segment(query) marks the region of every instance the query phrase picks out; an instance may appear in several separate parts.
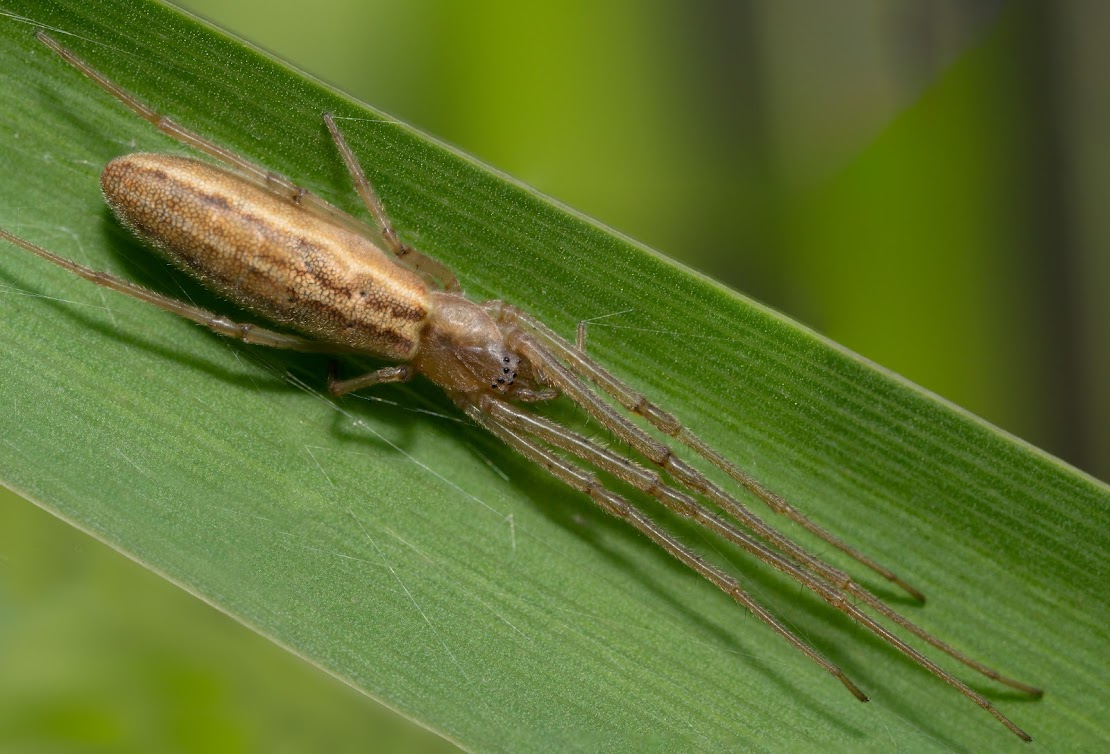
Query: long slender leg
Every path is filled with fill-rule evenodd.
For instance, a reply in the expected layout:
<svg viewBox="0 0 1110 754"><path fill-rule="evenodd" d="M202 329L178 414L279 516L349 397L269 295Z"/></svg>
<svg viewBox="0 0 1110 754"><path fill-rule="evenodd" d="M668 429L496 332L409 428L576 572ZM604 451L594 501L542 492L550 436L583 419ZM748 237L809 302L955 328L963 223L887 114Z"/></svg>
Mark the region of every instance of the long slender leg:
<svg viewBox="0 0 1110 754"><path fill-rule="evenodd" d="M383 205L366 176L357 158L346 142L345 138L330 113L325 113L323 117L330 134L352 177L356 190L374 219L388 248L398 259L402 260L414 270L438 282L446 290L460 290L457 279L451 270L440 262L417 251L401 241L390 221Z"/></svg>
<svg viewBox="0 0 1110 754"><path fill-rule="evenodd" d="M764 502L775 512L787 517L889 581L896 584L916 599L923 602L925 598L921 592L888 569L819 526L778 495L771 491L723 457L680 423L676 418L655 406L643 395L631 389L587 356L582 349L575 348L547 326L527 313L503 302L487 302L489 310L503 321L518 324L526 328L575 372L588 378L612 396L627 410L643 417L663 433L676 439L691 448L722 470Z"/></svg>
<svg viewBox="0 0 1110 754"><path fill-rule="evenodd" d="M36 37L66 61L145 120L167 135L220 160L261 185L270 189L289 199L306 205L313 204L329 216L346 214L283 176L251 163L235 153L178 124L170 118L151 108L101 73L44 32L38 31Z"/></svg>
<svg viewBox="0 0 1110 754"><path fill-rule="evenodd" d="M326 344L294 335L278 332L247 323L239 323L212 312L157 293L110 274L94 270L58 255L0 228L0 237L91 282L148 303L202 325L220 335L250 344L293 350L315 352L334 352L339 349L333 344Z"/></svg>
<svg viewBox="0 0 1110 754"><path fill-rule="evenodd" d="M405 364L386 367L352 378L339 381L334 363L330 370L328 383L331 394L337 397L362 388L380 384L398 382L407 382L414 376L415 370L411 365Z"/></svg>
<svg viewBox="0 0 1110 754"><path fill-rule="evenodd" d="M514 347L544 374L548 382L571 398L597 420L649 460L665 469L684 486L699 494L703 494L756 534L810 570L838 587L859 597L889 618L987 677L1034 696L1043 694L1040 689L1007 677L955 650L908 621L854 582L847 574L824 563L754 515L738 501L691 466L675 456L669 447L654 440L638 427L603 401L551 354L528 335L520 334Z"/></svg>
<svg viewBox="0 0 1110 754"><path fill-rule="evenodd" d="M469 416L518 452L539 465L572 488L588 495L607 513L627 521L663 549L718 587L841 682L859 701L868 701L866 697L844 672L799 638L776 618L746 593L737 580L698 556L620 496L608 490L593 476L522 434L491 419L476 406L460 400L460 404Z"/></svg>
<svg viewBox="0 0 1110 754"><path fill-rule="evenodd" d="M549 382L570 397L591 415L653 463L665 469L681 483L696 492L706 495L744 525L792 557L822 571L825 577L835 581L843 587L849 579L846 574L836 572L810 555L800 547L757 517L738 501L694 468L677 457L668 446L655 440L640 428L603 401L580 380L559 360L531 336L521 333L516 340L517 350L543 372Z"/></svg>
<svg viewBox="0 0 1110 754"><path fill-rule="evenodd" d="M867 628L988 711L1019 736L1027 736L1002 714L984 697L907 645L850 603L834 582L825 581L822 573L815 577L716 515L693 498L665 484L659 475L565 427L502 401L486 396L478 406L493 419L516 431L532 435L580 458L650 494L672 510L733 542L771 566L791 577L860 624ZM999 673L969 658L896 613L867 591L853 585L849 591L886 616L961 662L996 680L1002 677ZM1041 693L1036 689L1024 687L1026 691Z"/></svg>
<svg viewBox="0 0 1110 754"><path fill-rule="evenodd" d="M87 77L161 132L180 142L218 159L257 185L314 213L359 234L375 238L366 224L278 173L268 170L249 161L232 151L180 125L170 118L156 111L108 78L44 32L39 31L36 35L39 40Z"/></svg>

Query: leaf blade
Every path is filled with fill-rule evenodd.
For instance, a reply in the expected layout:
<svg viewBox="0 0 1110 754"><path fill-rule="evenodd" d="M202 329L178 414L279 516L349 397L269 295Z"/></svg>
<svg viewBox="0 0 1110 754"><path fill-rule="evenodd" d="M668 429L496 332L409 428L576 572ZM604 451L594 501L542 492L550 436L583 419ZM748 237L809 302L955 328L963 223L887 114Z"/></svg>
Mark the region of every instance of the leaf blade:
<svg viewBox="0 0 1110 754"><path fill-rule="evenodd" d="M4 319L5 395L13 406L2 429L13 452L0 462L0 479L345 680L470 748L619 747L770 746L787 735L795 748L882 746L884 724L922 750L940 742L998 746L1004 732L816 603L760 571L752 577L758 591L867 686L885 691L883 711L851 704L809 665L663 556L475 431L452 420L354 400L335 406L319 397L324 360L241 349L134 302L120 300L27 258L5 255L3 271L11 288L66 300L14 297ZM1038 667L1053 609L1093 626L1105 560L1105 487L879 370L773 313L546 201L470 161L160 7L104 3L95 15L72 10L36 21L79 32L81 55L177 118L353 209L357 207L317 117L325 109L356 119L344 127L406 237L455 268L472 296L505 296L568 333L578 319L632 310L591 334L591 350L817 519L920 581L934 599L922 620L1021 676ZM98 167L124 149L176 149L34 45L24 27L11 24L3 71L24 70L0 91L5 109L40 132L5 152L5 207L26 207L6 226L81 260L210 302L201 291L165 274L110 223L94 188ZM437 391L419 385L382 392L389 400L453 416ZM1055 728L1051 701L1013 711L1033 731ZM1083 676L1077 658L1054 657L1045 683ZM1106 635L1075 633L1078 658L1096 656ZM1084 599L1069 607L1053 596L1063 583ZM1032 572L1024 565L1029 554L1052 567ZM943 571L957 558L971 573ZM694 364L700 385L682 382Z"/></svg>

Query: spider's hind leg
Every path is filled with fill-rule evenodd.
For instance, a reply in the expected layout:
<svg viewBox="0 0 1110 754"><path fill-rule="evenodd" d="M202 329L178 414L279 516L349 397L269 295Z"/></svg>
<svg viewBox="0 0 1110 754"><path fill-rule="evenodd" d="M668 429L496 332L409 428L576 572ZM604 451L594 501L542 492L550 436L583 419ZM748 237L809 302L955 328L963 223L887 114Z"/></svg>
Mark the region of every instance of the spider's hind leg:
<svg viewBox="0 0 1110 754"><path fill-rule="evenodd" d="M201 325L222 336L249 344L298 351L312 352L335 351L334 345L287 333L276 331L249 323L237 322L217 313L174 299L108 273L92 269L49 251L27 240L0 229L0 238L5 240L88 281L158 307Z"/></svg>
<svg viewBox="0 0 1110 754"><path fill-rule="evenodd" d="M358 234L366 236L377 242L378 238L364 222L352 216L281 174L251 162L235 152L178 123L168 116L156 110L119 85L44 32L38 31L35 37L88 78L158 130L179 142L217 159L245 179L281 198L291 202L316 215L338 224ZM436 279L429 279L437 288L445 280L454 281L453 275L432 259L429 264L435 266ZM406 252L390 246L391 251L401 258ZM411 252L419 258L428 259L416 251ZM421 275L420 264L412 264ZM398 241L400 248L409 249ZM389 237L383 238L389 246ZM386 220L386 227L392 231Z"/></svg>
<svg viewBox="0 0 1110 754"><path fill-rule="evenodd" d="M179 124L174 120L149 106L44 32L36 32L36 38L84 75L161 132L182 143L194 148L219 160L261 186L298 204L315 205L317 210L328 216L342 213L284 176L254 164L236 153Z"/></svg>

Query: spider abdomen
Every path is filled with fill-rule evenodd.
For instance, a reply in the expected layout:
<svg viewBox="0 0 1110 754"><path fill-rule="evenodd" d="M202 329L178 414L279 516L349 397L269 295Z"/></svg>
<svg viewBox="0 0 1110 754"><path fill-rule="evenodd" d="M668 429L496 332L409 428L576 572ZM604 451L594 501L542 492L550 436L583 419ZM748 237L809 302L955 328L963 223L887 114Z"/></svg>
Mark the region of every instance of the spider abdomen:
<svg viewBox="0 0 1110 754"><path fill-rule="evenodd" d="M106 200L120 220L179 267L235 303L312 338L403 362L415 355L429 312L429 290L422 278L397 264L365 237L311 213L237 175L198 160L178 156L140 153L117 158L105 167L100 180Z"/></svg>

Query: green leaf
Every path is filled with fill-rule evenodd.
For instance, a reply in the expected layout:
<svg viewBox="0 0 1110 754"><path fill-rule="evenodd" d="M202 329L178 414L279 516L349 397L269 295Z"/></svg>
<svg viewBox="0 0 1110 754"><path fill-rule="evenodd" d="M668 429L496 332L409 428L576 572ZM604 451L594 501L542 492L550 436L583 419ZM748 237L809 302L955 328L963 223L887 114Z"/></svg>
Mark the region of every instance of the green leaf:
<svg viewBox="0 0 1110 754"><path fill-rule="evenodd" d="M344 681L471 750L770 748L796 750L1001 750L1021 744L987 715L811 595L644 503L707 555L743 574L757 595L871 693L872 704L858 705L836 682L714 589L635 534L465 422L434 387L420 382L335 401L321 395L328 359L239 347L174 317L91 285L5 244L2 253L0 481ZM120 84L194 129L359 213L358 204L319 117L334 111L406 240L451 265L472 297L504 297L569 335L578 320L608 317L590 332L591 353L812 517L925 589L931 602L920 608L875 584L912 618L961 649L1048 691L1039 703L973 681L1038 740L1075 751L1106 741L1109 703L1101 672L1107 649L1108 488L745 299L626 240L241 44L159 5L113 2L8 3L0 28L0 225L60 253L210 307L221 303L161 265L114 223L98 195L97 172L110 158L136 150L185 151L128 112L33 39L42 26ZM799 533L798 538L824 555L827 548Z"/></svg>

